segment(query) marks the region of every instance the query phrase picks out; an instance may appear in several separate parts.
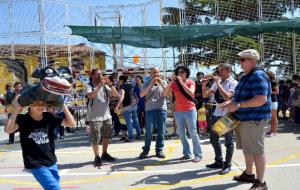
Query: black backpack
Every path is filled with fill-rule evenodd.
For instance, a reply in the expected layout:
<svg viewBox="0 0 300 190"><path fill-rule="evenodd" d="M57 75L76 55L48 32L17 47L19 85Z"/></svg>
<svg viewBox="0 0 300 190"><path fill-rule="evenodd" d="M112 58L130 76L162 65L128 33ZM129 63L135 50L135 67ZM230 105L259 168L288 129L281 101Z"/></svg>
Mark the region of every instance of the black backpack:
<svg viewBox="0 0 300 190"><path fill-rule="evenodd" d="M125 83L122 87L122 88L125 92L123 103L123 107L126 107L130 105L134 105L137 104L138 100L138 98L134 91L133 90L133 85L129 83Z"/></svg>

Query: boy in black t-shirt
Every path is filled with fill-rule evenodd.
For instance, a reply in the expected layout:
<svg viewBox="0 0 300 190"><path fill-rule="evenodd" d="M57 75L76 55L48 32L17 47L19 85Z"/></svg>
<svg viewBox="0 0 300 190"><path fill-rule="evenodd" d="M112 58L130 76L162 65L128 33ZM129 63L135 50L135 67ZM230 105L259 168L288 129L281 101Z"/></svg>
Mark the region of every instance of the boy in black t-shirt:
<svg viewBox="0 0 300 190"><path fill-rule="evenodd" d="M20 140L25 168L30 170L33 175L40 184L44 189L61 190L59 182L60 179L56 163L57 161L55 153L54 136L53 129L57 126L61 126L75 127L75 122L73 116L65 105L63 105L63 111L65 114L65 119L59 118L47 112L44 112L45 108L46 108L43 102L35 102L34 105L30 106L30 110L27 114L23 115L18 115L23 108L18 103L19 94L13 102L14 108L15 108L9 119L5 128L5 132L10 134L18 130L20 133Z"/></svg>

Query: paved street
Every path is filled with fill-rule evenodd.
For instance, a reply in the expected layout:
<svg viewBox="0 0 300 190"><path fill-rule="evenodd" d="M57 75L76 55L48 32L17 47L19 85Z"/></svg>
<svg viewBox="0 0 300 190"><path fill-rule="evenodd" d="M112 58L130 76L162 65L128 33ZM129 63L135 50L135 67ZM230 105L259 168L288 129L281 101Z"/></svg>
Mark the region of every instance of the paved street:
<svg viewBox="0 0 300 190"><path fill-rule="evenodd" d="M120 143L117 139L113 139L113 143L110 147L110 153L119 159L114 163L106 163L100 168L95 168L92 164L94 157L88 143L88 137L83 130L77 130L76 133L70 134L63 140L58 140L57 145L57 155L63 189L104 190L152 190L156 189L191 190L222 190L226 189L237 190L247 190L252 184L241 184L231 180L233 176L240 173L244 166L242 151L236 151L234 155L234 165L232 173L222 176L218 175L218 171L205 169L205 165L212 162L214 158L213 150L207 137L202 139L202 147L204 154L204 158L201 162L196 164L189 161L185 162L178 159L182 156L182 147L179 139L174 139L166 141L165 152L167 157L162 160L152 157L145 160L138 160L137 157L141 151L143 145L143 141L137 141L133 143ZM281 123L278 136L266 139L267 167L266 178L270 190L295 190L300 189L300 126L293 124L285 123ZM0 190L16 190L41 189L32 176L27 172L23 168L22 156L19 143L12 145L5 145L6 141L2 141L1 145L0 160ZM226 150L223 146L223 152ZM151 154L154 155L153 149Z"/></svg>

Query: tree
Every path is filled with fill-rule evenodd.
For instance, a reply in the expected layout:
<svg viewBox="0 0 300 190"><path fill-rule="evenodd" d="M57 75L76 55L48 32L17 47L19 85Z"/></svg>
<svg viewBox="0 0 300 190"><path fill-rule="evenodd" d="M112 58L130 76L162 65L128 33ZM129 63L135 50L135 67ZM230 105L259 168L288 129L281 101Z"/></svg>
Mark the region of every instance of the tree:
<svg viewBox="0 0 300 190"><path fill-rule="evenodd" d="M226 62L233 63L237 61L237 57L236 55L238 52L248 48L252 48L264 51L265 64L268 68L274 65L282 66L287 73L289 71L285 68L291 67L292 60L291 43L291 35L287 33L276 33L274 34L264 34L264 43L260 44L257 36L235 36L223 38L219 40L212 39L191 44L186 47L183 54L179 54L179 58L184 57L185 64L208 65L206 66L217 64L221 62ZM258 1L254 0L181 0L182 8L166 7L164 10L163 20L166 25L187 25L208 24L222 22L246 20L249 21L256 21L260 20L258 12ZM287 0L280 0L276 1L270 0L262 0L262 20L267 21L273 20L288 19L284 15L287 11L291 11L291 1ZM295 1L295 7L300 7L300 2ZM279 60L283 63L279 65L277 60Z"/></svg>

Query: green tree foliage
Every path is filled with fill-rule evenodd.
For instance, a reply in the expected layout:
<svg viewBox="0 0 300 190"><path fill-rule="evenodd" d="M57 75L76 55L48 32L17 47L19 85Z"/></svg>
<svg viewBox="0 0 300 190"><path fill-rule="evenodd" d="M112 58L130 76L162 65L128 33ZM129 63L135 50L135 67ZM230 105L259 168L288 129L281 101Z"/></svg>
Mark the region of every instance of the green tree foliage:
<svg viewBox="0 0 300 190"><path fill-rule="evenodd" d="M171 7L164 7L163 23L167 25L182 25L207 24L229 21L238 21L243 20L252 21L263 20L267 21L274 20L288 19L285 13L292 12L291 7L291 0L262 0L262 17L259 17L258 0L182 0L182 9ZM283 67L291 66L292 61L291 40L291 34L285 33L276 33L274 34L264 34L264 43L259 43L259 40L257 36L233 36L220 39L219 41L215 40L199 41L198 43L192 44L187 46L183 54L179 54L179 58L184 57L185 64L189 65L192 64L209 66L223 62L235 63L238 60L236 54L244 49L251 48L264 51L264 57L266 66L272 66L273 63ZM300 1L295 1L294 6L300 8ZM300 42L296 44L300 50ZM277 60L283 61L279 65Z"/></svg>

